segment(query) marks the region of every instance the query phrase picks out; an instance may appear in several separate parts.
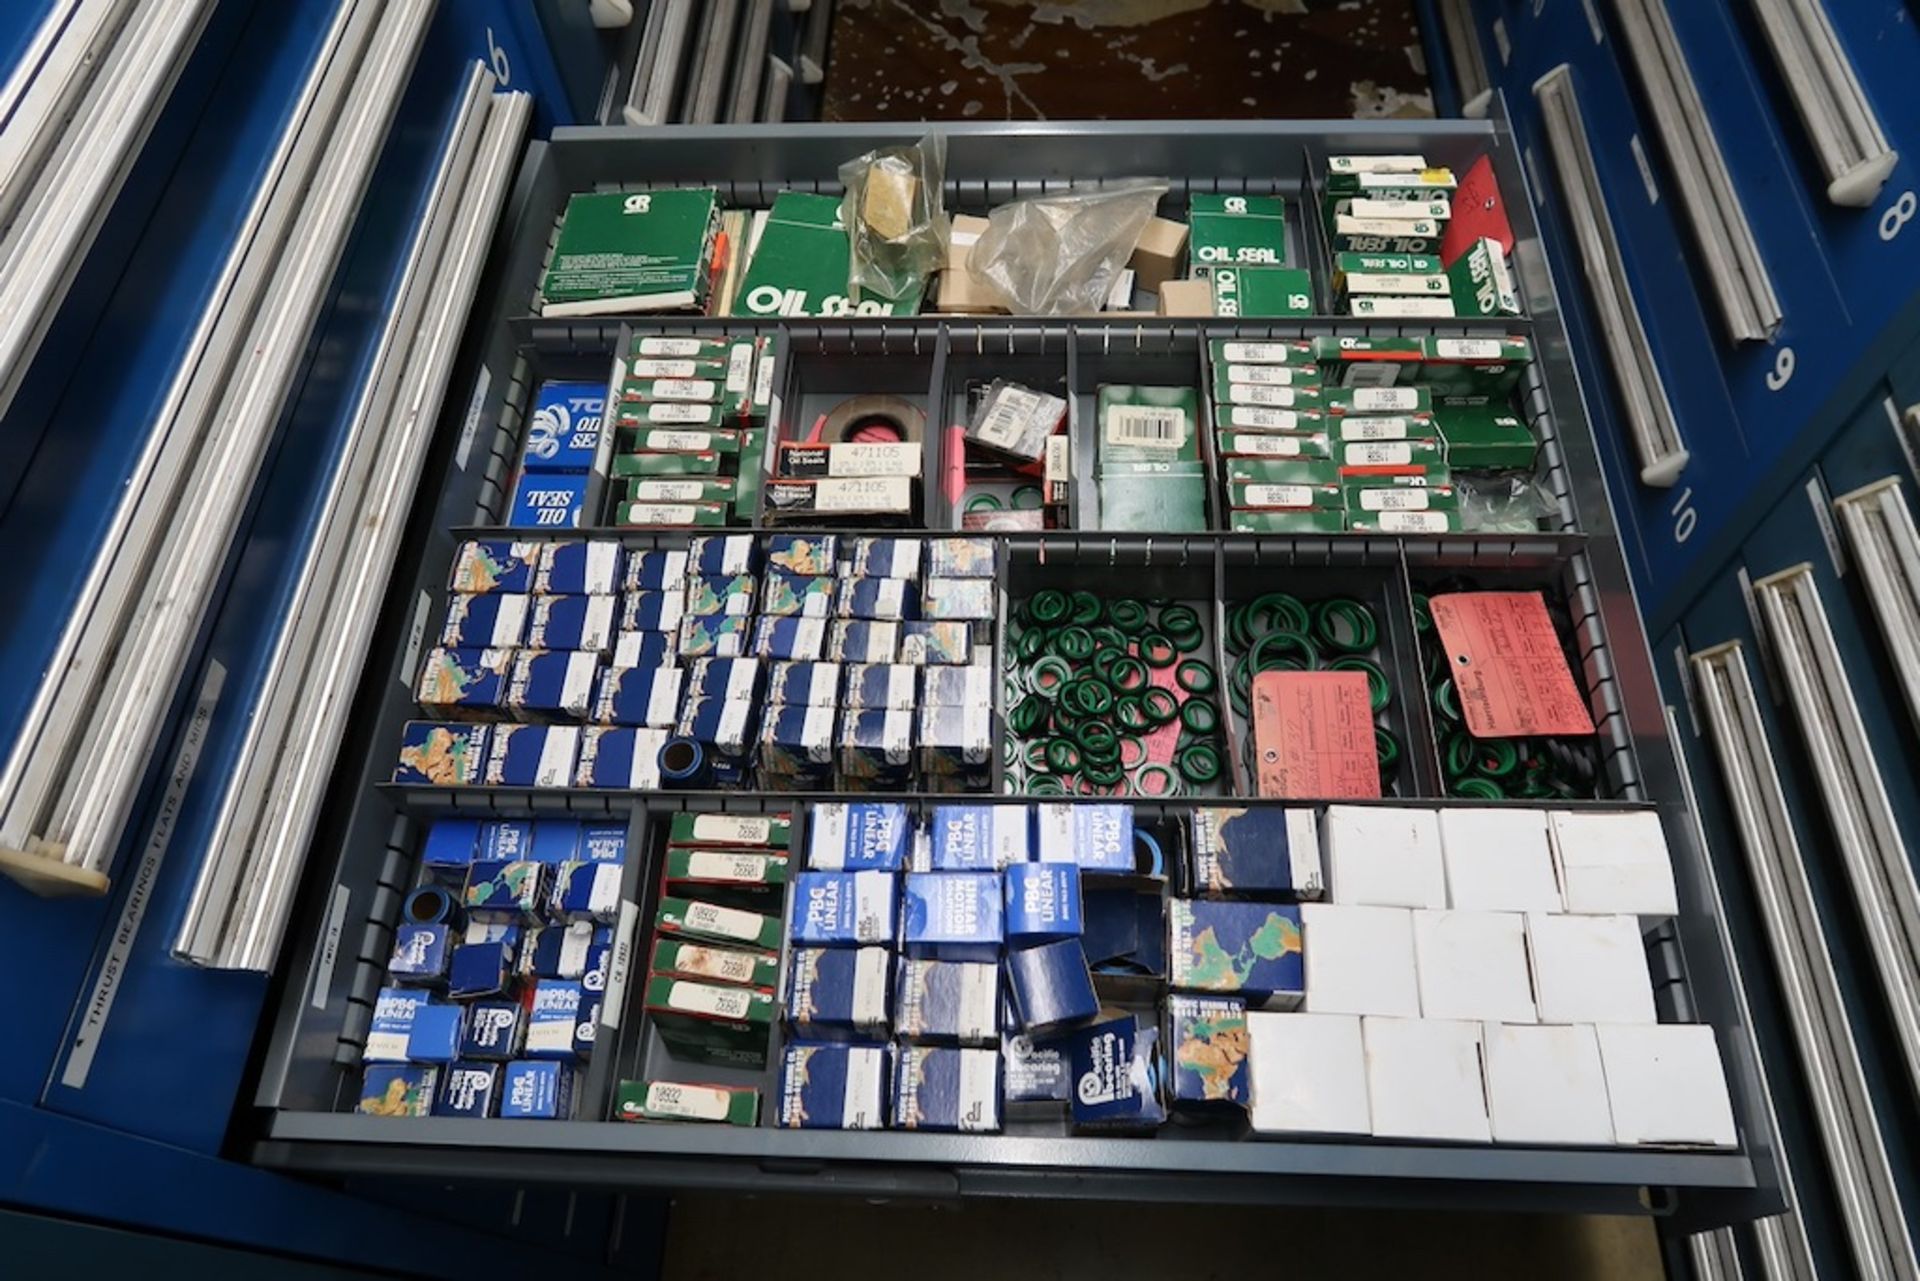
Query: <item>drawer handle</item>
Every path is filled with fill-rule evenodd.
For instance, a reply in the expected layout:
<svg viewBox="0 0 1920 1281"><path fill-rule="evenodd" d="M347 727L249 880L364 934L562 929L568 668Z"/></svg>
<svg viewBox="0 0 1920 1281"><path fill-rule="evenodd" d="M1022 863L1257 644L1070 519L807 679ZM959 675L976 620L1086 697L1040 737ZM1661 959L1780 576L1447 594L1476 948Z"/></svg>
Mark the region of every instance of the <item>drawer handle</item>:
<svg viewBox="0 0 1920 1281"><path fill-rule="evenodd" d="M641 126L669 123L674 106L694 14L694 0L656 0L648 9L623 117L628 125Z"/></svg>
<svg viewBox="0 0 1920 1281"><path fill-rule="evenodd" d="M1595 308L1599 339L1605 344L1639 463L1641 483L1654 487L1672 487L1689 459L1626 274L1617 235L1606 214L1605 200L1568 65L1561 64L1534 84L1552 159Z"/></svg>
<svg viewBox="0 0 1920 1281"><path fill-rule="evenodd" d="M1903 495L1902 481L1889 477L1835 499L1834 505L1860 573L1914 722L1920 727L1920 535Z"/></svg>
<svg viewBox="0 0 1920 1281"><path fill-rule="evenodd" d="M1461 115L1471 118L1485 118L1492 95L1491 85L1470 0L1439 0L1439 18L1452 62L1462 106Z"/></svg>
<svg viewBox="0 0 1920 1281"><path fill-rule="evenodd" d="M1911 1085L1920 1092L1920 915L1920 894L1885 786L1835 643L1811 565L1805 562L1755 582L1754 590L1803 739L1813 759L1814 773L1852 889L1905 1057Z"/></svg>
<svg viewBox="0 0 1920 1281"><path fill-rule="evenodd" d="M1808 1081L1822 1144L1834 1177L1850 1244L1862 1275L1890 1275L1898 1258L1912 1259L1912 1249L1873 1104L1811 889L1741 644L1738 640L1692 655L1690 660L1735 819L1741 851L1755 892L1766 941L1788 1010L1794 1046Z"/></svg>
<svg viewBox="0 0 1920 1281"><path fill-rule="evenodd" d="M1828 182L1827 195L1831 203L1851 208L1872 205L1897 160L1819 0L1750 0Z"/></svg>
<svg viewBox="0 0 1920 1281"><path fill-rule="evenodd" d="M1651 104L1654 128L1663 145L1701 260L1706 269L1730 338L1735 341L1766 341L1782 322L1781 308L1747 218L1732 185L1728 168L1663 0L1614 0L1614 9L1642 85Z"/></svg>

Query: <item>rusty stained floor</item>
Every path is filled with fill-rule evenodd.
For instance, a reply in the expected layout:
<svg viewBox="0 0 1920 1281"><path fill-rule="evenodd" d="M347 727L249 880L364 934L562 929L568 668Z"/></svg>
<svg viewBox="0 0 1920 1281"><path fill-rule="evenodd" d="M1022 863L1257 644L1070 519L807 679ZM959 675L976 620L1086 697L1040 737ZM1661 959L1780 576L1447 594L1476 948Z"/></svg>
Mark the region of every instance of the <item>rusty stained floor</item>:
<svg viewBox="0 0 1920 1281"><path fill-rule="evenodd" d="M824 94L823 119L843 121L949 119L1431 118L1433 106L1412 0L837 0Z"/></svg>

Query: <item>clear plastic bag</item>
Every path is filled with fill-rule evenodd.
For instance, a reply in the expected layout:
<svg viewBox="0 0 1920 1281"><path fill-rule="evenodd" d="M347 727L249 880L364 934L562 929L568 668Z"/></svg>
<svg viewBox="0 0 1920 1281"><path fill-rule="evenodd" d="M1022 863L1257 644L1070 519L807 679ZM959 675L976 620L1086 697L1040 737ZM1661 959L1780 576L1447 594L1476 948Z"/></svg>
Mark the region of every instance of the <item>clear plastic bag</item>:
<svg viewBox="0 0 1920 1281"><path fill-rule="evenodd" d="M945 146L943 135L930 133L912 146L877 149L840 166L838 173L847 191L842 202L842 218L848 230L851 245L850 284L857 289L895 301L915 292L928 275L943 265L951 226L943 205Z"/></svg>
<svg viewBox="0 0 1920 1281"><path fill-rule="evenodd" d="M969 252L969 274L1001 294L1013 315L1055 316L1099 312L1169 185L1162 179L1131 179L1092 189L1015 201L991 211L988 228Z"/></svg>
<svg viewBox="0 0 1920 1281"><path fill-rule="evenodd" d="M1557 516L1558 508L1549 492L1534 477L1512 474L1481 476L1455 474L1453 481L1458 492L1461 529L1467 532L1517 534L1538 531L1542 519Z"/></svg>

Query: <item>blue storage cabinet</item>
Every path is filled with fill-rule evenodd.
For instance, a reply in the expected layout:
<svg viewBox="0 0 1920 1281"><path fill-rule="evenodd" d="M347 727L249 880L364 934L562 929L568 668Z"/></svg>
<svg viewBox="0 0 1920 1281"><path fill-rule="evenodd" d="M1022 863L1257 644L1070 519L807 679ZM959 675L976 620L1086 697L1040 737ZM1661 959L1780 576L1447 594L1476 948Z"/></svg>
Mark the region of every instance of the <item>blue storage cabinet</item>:
<svg viewBox="0 0 1920 1281"><path fill-rule="evenodd" d="M1844 866L1843 840L1815 783L1821 768L1782 682L1752 583L1804 563L1810 571L1897 828L1894 862L1912 865L1920 837L1911 766L1920 731L1902 683L1901 636L1884 630L1856 544L1834 502L1877 484L1892 525L1912 521L1920 415L1920 236L1914 233L1920 149L1920 26L1900 0L1824 0L1840 48L1899 160L1869 205L1837 206L1756 16L1757 0L1664 0L1664 7L1781 307L1782 323L1765 341L1733 342L1714 306L1700 255L1614 0L1477 0L1475 9L1488 67L1524 152L1551 273L1568 305L1568 325L1635 588L1649 631L1665 637L1654 656L1693 783L1751 1004L1809 1244L1824 1276L1854 1274L1831 1170L1808 1120L1808 1084L1795 1057L1725 781L1688 659L1738 641L1784 795L1786 822L1802 851L1906 1216L1917 1213L1914 1089ZM1568 66L1623 265L1689 458L1671 489L1646 486L1601 333L1534 87L1540 76ZM1770 1276L1757 1235L1742 1229L1738 1244L1750 1275ZM1894 597L1904 601L1916 588L1893 560Z"/></svg>

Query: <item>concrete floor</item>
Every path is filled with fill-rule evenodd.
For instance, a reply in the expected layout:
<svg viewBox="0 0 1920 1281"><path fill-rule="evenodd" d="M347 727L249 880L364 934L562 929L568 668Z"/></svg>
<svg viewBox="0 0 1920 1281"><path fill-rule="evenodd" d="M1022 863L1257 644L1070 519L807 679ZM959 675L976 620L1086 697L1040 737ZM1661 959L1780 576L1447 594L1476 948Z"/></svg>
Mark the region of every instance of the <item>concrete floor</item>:
<svg viewBox="0 0 1920 1281"><path fill-rule="evenodd" d="M1163 1281L1209 1281L1283 1275L1290 1281L1338 1281L1550 1278L1554 1281L1659 1281L1665 1275L1649 1220L1456 1213L1395 1213L1191 1206L1160 1207L1149 1222L1125 1208L1075 1203L982 1203L954 1209L781 1198L746 1201L699 1196L676 1201L670 1220L665 1273L666 1281L723 1281L751 1277L798 1281L841 1281L857 1275L905 1276L910 1281L967 1281L1017 1277L1025 1281L1110 1281L1141 1276Z"/></svg>

